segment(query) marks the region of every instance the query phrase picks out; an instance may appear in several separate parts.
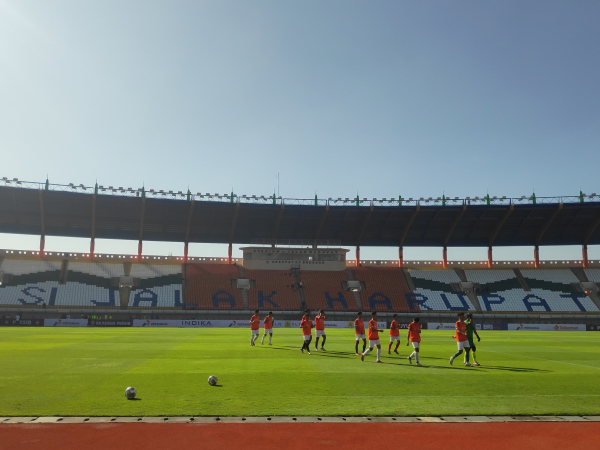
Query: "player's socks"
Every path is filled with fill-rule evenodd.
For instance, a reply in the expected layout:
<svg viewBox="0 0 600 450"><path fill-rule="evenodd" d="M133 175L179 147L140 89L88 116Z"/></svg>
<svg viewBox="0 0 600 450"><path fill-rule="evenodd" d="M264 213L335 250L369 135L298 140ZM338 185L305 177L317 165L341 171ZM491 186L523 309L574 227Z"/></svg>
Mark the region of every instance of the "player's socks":
<svg viewBox="0 0 600 450"><path fill-rule="evenodd" d="M369 348L365 350L362 354L364 356L368 355L371 351L373 349Z"/></svg>
<svg viewBox="0 0 600 450"><path fill-rule="evenodd" d="M261 340L261 345L264 345L264 340L265 336L264 334Z"/></svg>
<svg viewBox="0 0 600 450"><path fill-rule="evenodd" d="M470 352L466 352L466 357L465 355L466 363L469 364L469 360Z"/></svg>
<svg viewBox="0 0 600 450"><path fill-rule="evenodd" d="M363 354L365 351L366 347L366 343L364 343L363 346Z"/></svg>
<svg viewBox="0 0 600 450"><path fill-rule="evenodd" d="M272 334L269 334L269 345L272 345Z"/></svg>
<svg viewBox="0 0 600 450"><path fill-rule="evenodd" d="M419 353L417 352L415 352L415 355L416 363L419 364Z"/></svg>
<svg viewBox="0 0 600 450"><path fill-rule="evenodd" d="M388 346L388 353L392 352L391 351L391 348L392 344L391 341Z"/></svg>
<svg viewBox="0 0 600 450"><path fill-rule="evenodd" d="M381 352L381 348L377 348L377 358L378 362L380 360Z"/></svg>
<svg viewBox="0 0 600 450"><path fill-rule="evenodd" d="M397 351L399 347L400 343L399 340L396 344L394 351L397 352Z"/></svg>

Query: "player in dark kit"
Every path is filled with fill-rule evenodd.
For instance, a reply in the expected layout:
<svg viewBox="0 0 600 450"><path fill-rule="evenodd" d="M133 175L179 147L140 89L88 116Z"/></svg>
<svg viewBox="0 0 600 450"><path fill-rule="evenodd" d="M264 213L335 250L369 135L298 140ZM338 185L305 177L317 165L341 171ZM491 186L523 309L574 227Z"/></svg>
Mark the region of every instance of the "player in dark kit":
<svg viewBox="0 0 600 450"><path fill-rule="evenodd" d="M480 338L475 328L473 321L473 317L471 313L467 313L465 322L466 326L466 332L471 351L473 358L473 365L477 366L481 365L476 361L476 346L473 337L474 333L479 343ZM466 353L465 358L463 364L467 364L468 362L466 358Z"/></svg>

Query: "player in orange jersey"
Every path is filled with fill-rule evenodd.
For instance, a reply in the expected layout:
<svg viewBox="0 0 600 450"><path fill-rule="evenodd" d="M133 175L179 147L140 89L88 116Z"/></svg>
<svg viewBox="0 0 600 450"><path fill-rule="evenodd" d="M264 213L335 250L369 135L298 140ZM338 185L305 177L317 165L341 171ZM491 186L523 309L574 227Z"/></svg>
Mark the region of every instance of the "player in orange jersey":
<svg viewBox="0 0 600 450"><path fill-rule="evenodd" d="M466 325L464 321L465 316L463 312L457 314L458 320L455 324L455 333L454 337L456 338L458 350L450 359L450 364L452 365L454 359L465 351L466 352L465 359L465 365L470 366L469 360L470 358L470 347L466 330Z"/></svg>
<svg viewBox="0 0 600 450"><path fill-rule="evenodd" d="M390 325L390 342L388 346L388 354L391 354L391 347L394 341L396 343L394 351L397 354L399 354L397 350L399 346L400 342L399 329L399 324L397 320L397 314L393 314L393 319Z"/></svg>
<svg viewBox="0 0 600 450"><path fill-rule="evenodd" d="M377 358L376 362L381 363L380 357L381 355L381 346L379 338L379 332L383 332L383 330L378 329L377 316L377 312L373 311L372 314L372 318L369 322L368 327L368 331L369 347L366 351L361 354L361 360L364 361L364 357L370 352L371 352L376 345L377 348Z"/></svg>
<svg viewBox="0 0 600 450"><path fill-rule="evenodd" d="M415 317L408 327L407 342L407 346L409 345L409 341L411 342L414 349L413 353L409 356L407 358L412 365L412 357L415 357L416 363L417 366L421 366L419 359L419 354L421 338L421 328L420 321L419 317Z"/></svg>
<svg viewBox="0 0 600 450"><path fill-rule="evenodd" d="M313 328L312 322L310 318L310 311L311 310L307 309L302 319L300 326L302 329L303 338L304 342L301 350L303 354L305 348L310 355L310 345L312 338L312 326Z"/></svg>
<svg viewBox="0 0 600 450"><path fill-rule="evenodd" d="M321 348L322 351L326 351L324 347L326 341L325 326L325 321L327 317L324 315L324 311L321 309L315 319L316 339L315 350L318 351L319 339L321 337L323 337Z"/></svg>
<svg viewBox="0 0 600 450"><path fill-rule="evenodd" d="M267 316L265 317L263 322L264 324L264 332L263 336L261 340L261 345L265 344L264 343L264 340L267 334L269 335L269 344L267 345L272 345L272 339L273 317L273 313L269 312Z"/></svg>
<svg viewBox="0 0 600 450"><path fill-rule="evenodd" d="M355 344L355 353L357 357L359 355L358 350L359 340L363 340L363 347L362 352L364 352L366 348L366 339L364 326L364 322L362 318L362 312L357 312L357 318L354 322L355 332L356 343Z"/></svg>
<svg viewBox="0 0 600 450"><path fill-rule="evenodd" d="M251 347L256 345L255 344L255 340L258 338L259 334L260 321L259 316L259 310L255 310L255 314L251 317L250 321L249 321L251 329Z"/></svg>

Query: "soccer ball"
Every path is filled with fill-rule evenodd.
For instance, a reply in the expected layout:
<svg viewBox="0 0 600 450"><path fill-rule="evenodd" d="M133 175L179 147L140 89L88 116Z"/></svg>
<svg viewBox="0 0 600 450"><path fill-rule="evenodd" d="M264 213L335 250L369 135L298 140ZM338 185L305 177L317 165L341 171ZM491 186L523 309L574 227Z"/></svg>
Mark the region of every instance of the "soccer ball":
<svg viewBox="0 0 600 450"><path fill-rule="evenodd" d="M128 387L125 391L125 395L127 399L131 400L135 398L137 393L136 389L132 387Z"/></svg>
<svg viewBox="0 0 600 450"><path fill-rule="evenodd" d="M218 383L218 378L216 376L212 375L210 377L209 375L208 381L209 385L214 386Z"/></svg>

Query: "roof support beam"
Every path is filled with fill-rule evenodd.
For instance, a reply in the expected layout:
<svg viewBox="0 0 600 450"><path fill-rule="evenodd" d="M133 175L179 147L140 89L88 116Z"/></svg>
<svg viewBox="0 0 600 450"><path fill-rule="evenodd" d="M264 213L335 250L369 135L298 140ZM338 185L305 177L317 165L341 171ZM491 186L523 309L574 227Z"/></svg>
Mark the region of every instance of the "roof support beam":
<svg viewBox="0 0 600 450"><path fill-rule="evenodd" d="M321 232L327 217L329 210L329 204L327 204L321 216L317 230L317 231L314 238L315 242L314 246L316 247L316 243L320 237Z"/></svg>
<svg viewBox="0 0 600 450"><path fill-rule="evenodd" d="M138 261L142 260L141 259L142 254L142 250L143 232L144 226L145 206L146 198L145 196L141 198L141 204L140 225L139 237L138 248Z"/></svg>
<svg viewBox="0 0 600 450"><path fill-rule="evenodd" d="M40 258L43 258L44 254L45 240L45 224L44 201L44 191L40 189L39 191L40 211L40 226L41 224L40 233Z"/></svg>
<svg viewBox="0 0 600 450"><path fill-rule="evenodd" d="M190 202L186 227L185 236L184 242L186 246L189 242L189 236L192 218L195 204L195 200L192 199Z"/></svg>
<svg viewBox="0 0 600 450"><path fill-rule="evenodd" d="M374 205L371 205L363 221L362 227L358 237L357 240L356 247L360 246L361 241L369 221L374 209Z"/></svg>
<svg viewBox="0 0 600 450"><path fill-rule="evenodd" d="M514 204L510 204L510 205L496 225L489 238L488 242L488 246L491 248L494 242L502 227L508 218L512 213L514 210Z"/></svg>
<svg viewBox="0 0 600 450"><path fill-rule="evenodd" d="M414 220L418 214L420 210L420 205L416 205L415 209L413 211L410 216L406 226L403 231L400 237L399 242L399 246L403 248L404 242L405 240L409 230Z"/></svg>
<svg viewBox="0 0 600 450"><path fill-rule="evenodd" d="M539 246L540 243L545 233L550 225L554 220L561 210L563 206L564 205L560 202L545 221L537 236L536 235L535 246Z"/></svg>
<svg viewBox="0 0 600 450"><path fill-rule="evenodd" d="M92 194L92 210L91 231L90 254L90 259L92 259L93 261L95 249L95 232L96 212L96 208L97 194L93 193L95 194Z"/></svg>
<svg viewBox="0 0 600 450"><path fill-rule="evenodd" d="M231 225L229 237L229 244L232 244L235 231L237 218L239 210L240 204L238 201L235 205L234 213Z"/></svg>
<svg viewBox="0 0 600 450"><path fill-rule="evenodd" d="M284 212L285 206L286 205L282 203L280 206L280 209L277 217L272 236L272 245L274 245L276 241L277 236L280 223Z"/></svg>
<svg viewBox="0 0 600 450"><path fill-rule="evenodd" d="M465 203L461 208L459 212L457 214L451 225L447 231L443 241L443 248L447 247L448 243L455 228L459 222L468 207Z"/></svg>

